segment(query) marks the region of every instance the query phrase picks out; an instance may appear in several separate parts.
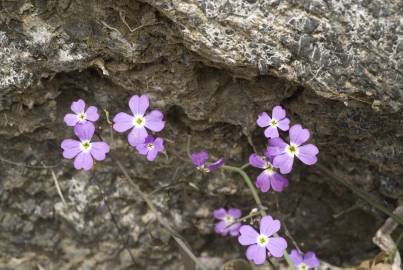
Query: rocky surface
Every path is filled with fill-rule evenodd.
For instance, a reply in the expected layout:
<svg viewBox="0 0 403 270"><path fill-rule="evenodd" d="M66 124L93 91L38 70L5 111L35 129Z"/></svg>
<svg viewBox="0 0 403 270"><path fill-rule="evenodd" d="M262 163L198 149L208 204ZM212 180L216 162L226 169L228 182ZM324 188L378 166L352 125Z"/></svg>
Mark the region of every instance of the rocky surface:
<svg viewBox="0 0 403 270"><path fill-rule="evenodd" d="M122 162L144 191L151 193L154 202L206 264L216 268L228 259L243 257L243 252L235 240L219 238L213 234L212 210L222 206L236 206L247 212L255 205L241 178L226 172L203 176L185 162L187 137L191 137L191 150L207 149L216 157L223 155L231 164L243 164L253 149L261 150L264 144L261 131L254 123L257 113L282 103L293 120L309 128L320 151L320 164L334 171L393 210L403 196L403 136L402 15L403 7L399 0L379 1L240 1L132 1L25 0L0 2L0 23L0 152L0 269L154 269L179 269L183 267L181 254L169 235L158 226L153 215L133 191L110 157L88 173L74 171L70 161L62 160L59 143L73 134L64 126L63 117L73 100L80 98L109 112L111 116L127 108L127 100L132 94L148 93L153 106L165 111L167 124L162 136L167 139L167 157L161 156L156 163L150 164L127 145L126 137L115 133L112 137L104 114L99 131L111 145L114 156ZM374 256L379 250L370 240L386 218L316 168L299 166L290 177L290 186L283 194L263 194L264 203L273 215L283 220L298 243L305 248L315 250L322 259L340 266L350 266ZM52 170L56 175L67 204L62 203L55 187ZM125 248L130 247L133 260ZM252 177L258 172L250 169Z"/></svg>

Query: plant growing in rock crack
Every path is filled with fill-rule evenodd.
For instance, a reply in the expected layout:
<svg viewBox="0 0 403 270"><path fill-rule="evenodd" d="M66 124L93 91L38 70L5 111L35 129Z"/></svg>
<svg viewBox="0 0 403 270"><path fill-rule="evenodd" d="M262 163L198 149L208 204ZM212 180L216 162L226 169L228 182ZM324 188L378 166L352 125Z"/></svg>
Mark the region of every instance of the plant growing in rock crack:
<svg viewBox="0 0 403 270"><path fill-rule="evenodd" d="M266 111L259 114L256 122L259 127L265 128L264 134L268 139L268 147L261 153L252 153L249 158L249 163L241 167L225 165L223 157L209 163L209 153L203 150L192 154L188 151L190 160L197 169L203 173L210 173L220 169L238 173L243 178L251 192L257 206L247 215L242 217L240 208L220 208L214 211L213 216L219 221L215 227L215 232L223 236L238 237L239 243L243 246L247 246L246 253L247 259L257 265L265 263L268 258L280 258L284 256L291 269L305 270L318 266L319 262L313 252L308 252L304 255L298 248L293 250L290 257L287 252L287 241L277 234L281 227L281 223L268 214L259 196L257 189L263 192L283 192L290 183L283 174L291 173L295 157L308 166L317 163L318 148L312 144L306 144L310 136L310 131L297 124L290 127L290 121L286 116L286 111L280 106L274 106L271 116ZM152 110L147 113L149 106L149 98L145 95L133 95L128 102L132 115L121 111L113 119L113 129L121 134L129 130L128 142L140 155L144 155L150 161L154 161L160 153L164 151L164 140L159 137L154 138L155 133L163 130L165 126L164 115L160 110ZM71 109L74 113L67 113L64 119L66 124L74 129L74 133L78 139L66 139L61 143L64 159L74 159L74 168L88 170L93 169L94 163L105 159L110 150L109 146L97 133L97 137L102 141L92 141L95 134L95 123L99 118L98 109L92 105L86 109L86 103L81 99L72 103ZM186 242L158 212L150 199L131 178L119 160L114 160L132 186L156 216L158 221L171 235L192 261L202 269L207 269L193 253ZM244 169L250 165L261 170L254 185ZM259 230L255 229L251 218L260 215ZM280 135L288 135L288 144Z"/></svg>

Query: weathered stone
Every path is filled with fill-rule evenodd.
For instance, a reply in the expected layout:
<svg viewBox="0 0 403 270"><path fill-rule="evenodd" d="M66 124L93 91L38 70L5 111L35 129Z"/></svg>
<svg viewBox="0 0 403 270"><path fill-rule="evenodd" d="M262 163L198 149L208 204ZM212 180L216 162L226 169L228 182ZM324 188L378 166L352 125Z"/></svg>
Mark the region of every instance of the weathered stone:
<svg viewBox="0 0 403 270"><path fill-rule="evenodd" d="M73 100L80 98L110 112L110 119L116 112L128 110L127 101L132 94L147 93L153 105L165 112L167 124L161 136L166 139L166 156L160 156L155 163L148 162L127 145L126 135L114 133L112 138L104 114L98 123L100 134L111 146L114 157L119 159L144 191L152 194L153 201L163 216L169 220L205 263L217 269L225 260L243 257L235 239L225 239L215 236L211 212L218 207L239 207L246 213L256 206L240 177L224 172L202 175L187 162L187 136L191 135L191 151L206 149L215 157L224 156L228 163L243 165L254 148L261 152L266 141L255 124L256 114L282 103L293 122L302 124L311 130L312 140L320 149L320 164L331 169L390 208L395 207L403 194L402 178L403 174L403 82L402 1L304 1L288 0L184 1L172 0L114 1L26 0L22 1L3 1L0 5L0 121L0 241L0 269L181 269L182 261L178 247L155 220L155 216L137 196L109 156L106 161L97 163L94 172L76 172L70 161L62 161L60 146L61 139L73 136L71 129L64 126L63 117ZM320 258L338 265L350 265L377 253L370 239L386 217L359 200L354 195L315 168L297 166L286 192L277 195L270 193L261 196L272 215L283 221L302 248L316 250ZM55 172L67 205L61 203L50 169ZM254 178L258 171L247 169Z"/></svg>

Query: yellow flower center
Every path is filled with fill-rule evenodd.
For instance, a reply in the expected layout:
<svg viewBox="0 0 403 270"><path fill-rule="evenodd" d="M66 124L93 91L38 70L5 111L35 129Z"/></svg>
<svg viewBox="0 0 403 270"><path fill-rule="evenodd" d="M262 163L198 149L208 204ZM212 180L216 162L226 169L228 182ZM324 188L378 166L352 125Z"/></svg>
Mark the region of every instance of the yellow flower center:
<svg viewBox="0 0 403 270"><path fill-rule="evenodd" d="M263 235L259 235L257 239L257 244L261 246L266 246L268 242L268 240L269 240L267 236Z"/></svg>
<svg viewBox="0 0 403 270"><path fill-rule="evenodd" d="M273 119L270 121L270 125L273 127L276 127L277 126L279 122L277 120Z"/></svg>
<svg viewBox="0 0 403 270"><path fill-rule="evenodd" d="M299 152L298 146L293 144L290 144L288 147L287 145L286 152L289 154L293 156L298 154Z"/></svg>
<svg viewBox="0 0 403 270"><path fill-rule="evenodd" d="M298 265L298 269L301 270L308 270L309 268L306 264L302 263Z"/></svg>
<svg viewBox="0 0 403 270"><path fill-rule="evenodd" d="M149 151L153 149L154 147L155 146L151 143L148 143L147 146L146 146Z"/></svg>
<svg viewBox="0 0 403 270"><path fill-rule="evenodd" d="M272 175L275 171L274 167L271 165L273 164L267 163L265 167L265 168L264 172L269 175Z"/></svg>
<svg viewBox="0 0 403 270"><path fill-rule="evenodd" d="M89 140L85 140L81 142L80 147L83 152L87 152L90 151L91 147L91 144Z"/></svg>
<svg viewBox="0 0 403 270"><path fill-rule="evenodd" d="M135 116L134 115L133 121L133 125L137 127L144 127L145 123L145 118L143 116L139 115Z"/></svg>
<svg viewBox="0 0 403 270"><path fill-rule="evenodd" d="M79 113L77 116L79 121L81 122L85 120L86 120L86 114L83 112Z"/></svg>
<svg viewBox="0 0 403 270"><path fill-rule="evenodd" d="M198 167L196 168L202 172L208 173L209 171L209 169L204 165Z"/></svg>
<svg viewBox="0 0 403 270"><path fill-rule="evenodd" d="M233 223L234 223L235 219L234 217L230 215L225 215L223 219L226 224L229 225Z"/></svg>

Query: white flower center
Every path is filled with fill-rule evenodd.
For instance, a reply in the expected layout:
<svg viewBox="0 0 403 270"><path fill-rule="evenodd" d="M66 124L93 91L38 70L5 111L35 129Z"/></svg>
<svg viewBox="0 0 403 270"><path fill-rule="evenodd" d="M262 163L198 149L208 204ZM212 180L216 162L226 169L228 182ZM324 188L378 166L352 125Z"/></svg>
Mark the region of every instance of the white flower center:
<svg viewBox="0 0 403 270"><path fill-rule="evenodd" d="M287 146L286 151L289 155L293 156L298 154L299 152L298 146L296 145L291 143L291 144Z"/></svg>
<svg viewBox="0 0 403 270"><path fill-rule="evenodd" d="M82 122L86 120L86 114L84 112L80 112L82 113L77 114L77 118L79 122Z"/></svg>
<svg viewBox="0 0 403 270"><path fill-rule="evenodd" d="M204 165L200 166L196 168L202 172L204 172L208 173L209 171L209 169Z"/></svg>
<svg viewBox="0 0 403 270"><path fill-rule="evenodd" d="M147 146L146 146L149 151L151 151L154 147L155 146L151 143L148 143Z"/></svg>
<svg viewBox="0 0 403 270"><path fill-rule="evenodd" d="M269 125L273 127L277 127L279 123L280 122L275 119L271 119L271 122L270 120Z"/></svg>
<svg viewBox="0 0 403 270"><path fill-rule="evenodd" d="M139 127L143 127L145 126L145 122L146 122L144 117L141 115L137 115L133 117L133 125L136 127L141 128Z"/></svg>
<svg viewBox="0 0 403 270"><path fill-rule="evenodd" d="M89 140L83 140L85 141L81 141L80 146L81 151L84 152L89 152L91 150L91 146L92 146Z"/></svg>
<svg viewBox="0 0 403 270"><path fill-rule="evenodd" d="M233 216L229 215L225 215L223 219L227 226L228 225L229 225L235 222L235 218Z"/></svg>
<svg viewBox="0 0 403 270"><path fill-rule="evenodd" d="M275 171L274 167L269 163L265 166L264 173L268 175L273 175Z"/></svg>
<svg viewBox="0 0 403 270"><path fill-rule="evenodd" d="M257 238L257 244L264 247L265 246L266 246L269 240L267 236L265 235L259 235Z"/></svg>
<svg viewBox="0 0 403 270"><path fill-rule="evenodd" d="M308 270L309 268L306 264L302 263L298 265L298 269L301 270Z"/></svg>

